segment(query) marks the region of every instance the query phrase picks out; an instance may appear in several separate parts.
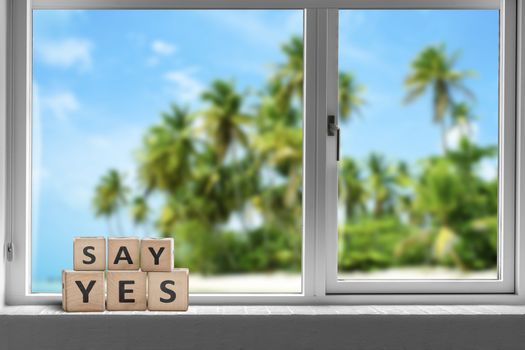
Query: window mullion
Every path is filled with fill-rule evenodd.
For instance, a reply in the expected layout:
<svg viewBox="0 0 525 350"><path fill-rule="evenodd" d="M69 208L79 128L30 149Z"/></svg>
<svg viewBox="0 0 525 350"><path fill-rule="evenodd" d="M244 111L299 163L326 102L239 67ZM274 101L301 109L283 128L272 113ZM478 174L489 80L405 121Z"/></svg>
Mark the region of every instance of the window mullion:
<svg viewBox="0 0 525 350"><path fill-rule="evenodd" d="M316 96L315 115L316 166L315 171L316 180L315 217L315 247L316 251L315 260L315 296L324 296L326 293L327 239L336 227L336 212L334 208L337 204L337 193L333 192L334 173L337 169L332 160L335 160L335 138L327 139L327 114L334 114L337 109L337 91L329 84L334 84L333 77L330 73L330 69L337 68L337 62L332 60L337 58L329 44L337 41L333 36L338 31L332 28L338 24L332 21L335 10L318 9L315 17L316 25L316 31L315 52L305 57L315 57L315 65L316 69L315 76L315 92ZM332 171L326 171L332 166ZM333 108L335 97L335 111Z"/></svg>
<svg viewBox="0 0 525 350"><path fill-rule="evenodd" d="M328 287L337 280L337 224L338 188L338 180L337 176L338 168L336 156L337 152L337 135L328 136L326 128L328 116L335 116L336 124L338 124L338 14L339 10L329 9L326 15L327 20L326 25L326 81L326 110L324 116L324 142L326 146L325 154L326 160L326 178L325 182L326 214L325 236L326 242L326 274Z"/></svg>
<svg viewBox="0 0 525 350"><path fill-rule="evenodd" d="M303 279L303 292L305 296L311 296L315 295L316 286L318 282L317 275L316 261L317 255L316 245L317 219L317 211L316 190L317 186L316 175L316 116L317 94L317 13L318 9L305 9L304 16L304 98L303 105L304 107L303 154L303 257L302 261Z"/></svg>

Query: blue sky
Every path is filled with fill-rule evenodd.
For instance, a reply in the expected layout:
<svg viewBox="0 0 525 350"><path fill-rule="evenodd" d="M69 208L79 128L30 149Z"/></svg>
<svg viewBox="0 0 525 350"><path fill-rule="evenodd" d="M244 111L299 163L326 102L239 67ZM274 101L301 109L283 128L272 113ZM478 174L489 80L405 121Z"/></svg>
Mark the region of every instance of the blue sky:
<svg viewBox="0 0 525 350"><path fill-rule="evenodd" d="M33 280L37 291L53 291L42 282L59 278L61 269L72 267L72 237L79 235L107 235L107 226L104 220L94 219L91 204L92 193L98 179L109 168L119 168L131 183L134 177L134 157L145 128L158 121L159 113L167 109L171 101L195 106L201 91L215 78L233 79L241 90L261 87L270 71L270 66L282 60L280 45L292 35L302 33L302 11L50 11L36 10L33 15L33 253ZM411 161L440 151L439 130L430 120L430 101L428 97L410 106L402 106L402 82L410 61L421 48L429 44L444 42L450 50L462 49L463 54L457 66L476 70L479 75L468 84L478 97L473 107L477 117L474 138L481 143L497 143L498 11L342 11L340 21L340 68L351 70L367 88L364 96L367 101L360 118L343 127L343 152L360 158L373 151L384 153L391 159L404 159ZM124 222L128 231L132 231L131 223Z"/></svg>

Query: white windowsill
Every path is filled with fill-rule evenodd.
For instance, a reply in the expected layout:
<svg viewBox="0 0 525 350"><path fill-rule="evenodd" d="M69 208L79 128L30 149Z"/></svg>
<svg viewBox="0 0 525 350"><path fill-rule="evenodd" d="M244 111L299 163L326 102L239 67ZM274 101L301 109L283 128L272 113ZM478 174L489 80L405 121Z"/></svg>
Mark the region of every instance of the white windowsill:
<svg viewBox="0 0 525 350"><path fill-rule="evenodd" d="M0 315L21 316L41 316L58 315L62 316L77 315L109 316L113 315L162 316L172 315L176 317L187 315L221 315L228 316L239 315L243 316L262 315L378 315L504 315L525 315L525 306L503 305L399 305L342 306L338 305L304 306L190 306L188 312L163 312L149 311L115 312L110 311L91 313L65 313L59 305L46 305L44 306L7 306L0 309Z"/></svg>

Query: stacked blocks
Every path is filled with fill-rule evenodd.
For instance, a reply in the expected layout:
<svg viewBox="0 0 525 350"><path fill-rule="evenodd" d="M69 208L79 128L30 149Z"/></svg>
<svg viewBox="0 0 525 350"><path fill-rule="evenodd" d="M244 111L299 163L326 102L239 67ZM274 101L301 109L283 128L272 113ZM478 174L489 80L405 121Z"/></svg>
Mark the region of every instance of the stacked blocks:
<svg viewBox="0 0 525 350"><path fill-rule="evenodd" d="M62 271L62 303L64 311L101 311L105 309L113 311L142 311L147 309L162 311L186 311L188 307L188 287L189 271L185 268L173 269L173 240L169 238L160 239L152 238L142 239L131 237L112 237L107 240L103 237L76 237L73 244L74 260L74 271ZM107 259L107 292L104 276L106 268ZM106 241L108 246L106 260Z"/></svg>

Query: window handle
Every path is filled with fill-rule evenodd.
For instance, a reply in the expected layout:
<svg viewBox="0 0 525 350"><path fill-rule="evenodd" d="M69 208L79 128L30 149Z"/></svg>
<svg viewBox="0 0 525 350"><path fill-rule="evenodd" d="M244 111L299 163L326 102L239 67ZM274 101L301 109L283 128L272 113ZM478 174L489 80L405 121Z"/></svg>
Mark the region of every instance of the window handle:
<svg viewBox="0 0 525 350"><path fill-rule="evenodd" d="M340 155L339 147L340 141L340 129L337 124L336 121L336 117L333 115L329 115L328 118L328 124L327 126L328 136L336 136L336 160L339 161Z"/></svg>
<svg viewBox="0 0 525 350"><path fill-rule="evenodd" d="M7 261L12 261L13 259L14 252L13 245L11 242L9 242L6 247L7 253Z"/></svg>
<svg viewBox="0 0 525 350"><path fill-rule="evenodd" d="M329 115L328 118L328 136L335 136L337 132L337 127L336 120L334 115Z"/></svg>
<svg viewBox="0 0 525 350"><path fill-rule="evenodd" d="M336 131L337 136L336 143L336 161L339 161L340 159L340 129L341 128L337 127L337 133Z"/></svg>

